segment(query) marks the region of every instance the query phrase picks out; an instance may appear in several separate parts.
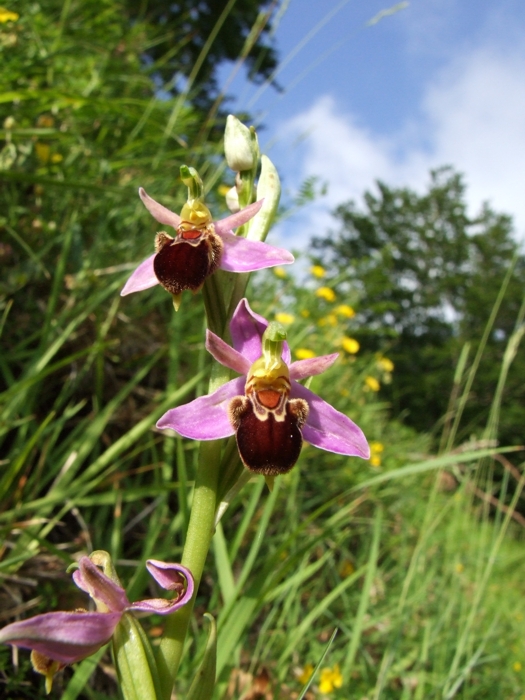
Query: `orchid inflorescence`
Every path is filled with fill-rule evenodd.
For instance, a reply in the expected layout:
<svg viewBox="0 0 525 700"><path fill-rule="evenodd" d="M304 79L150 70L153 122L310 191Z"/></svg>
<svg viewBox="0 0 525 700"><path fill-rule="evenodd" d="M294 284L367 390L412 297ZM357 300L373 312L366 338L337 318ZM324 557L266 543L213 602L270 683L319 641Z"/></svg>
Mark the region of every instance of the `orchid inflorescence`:
<svg viewBox="0 0 525 700"><path fill-rule="evenodd" d="M157 423L158 429L171 429L183 437L202 441L202 455L196 477L192 511L181 564L169 564L150 559L145 566L160 586L175 593L174 599L155 598L130 603L106 551L80 557L72 578L77 586L91 597L97 609L46 613L7 625L0 633L0 642L31 649L34 668L45 675L48 691L57 670L90 656L110 641L123 697L166 700L170 697L189 624L190 615L219 509L221 458L220 439L235 436L239 458L235 479L241 484L241 472L264 475L270 488L275 477L290 471L297 462L304 441L325 451L368 459L371 451L360 427L303 385L306 379L326 371L337 359L338 353L318 357L298 352L299 360L292 362L284 326L254 313L244 295L248 272L292 263L294 259L290 252L264 243L277 208L280 192L278 174L269 159L262 155L256 202L254 183L259 163L259 150L256 133L231 116L227 120L225 146L227 163L237 172L235 188L228 198L234 213L215 223L204 201L204 186L195 168L181 166L181 179L188 188L188 198L179 216L149 196L142 187L138 194L153 218L173 231L156 233L155 252L136 268L121 291L122 296L160 285L171 294L177 311L184 291L197 292L210 283L210 277L219 270L241 273L237 281L218 276L214 284L214 304L209 303L205 294L208 327L205 347L217 362L208 394L166 412ZM166 617L164 637L155 655L135 613L156 613ZM204 659L190 691L190 697L210 698L215 680L215 667ZM283 313L276 315L289 325L294 317ZM324 267L311 268L319 278L325 275ZM231 380L231 370L239 376Z"/></svg>

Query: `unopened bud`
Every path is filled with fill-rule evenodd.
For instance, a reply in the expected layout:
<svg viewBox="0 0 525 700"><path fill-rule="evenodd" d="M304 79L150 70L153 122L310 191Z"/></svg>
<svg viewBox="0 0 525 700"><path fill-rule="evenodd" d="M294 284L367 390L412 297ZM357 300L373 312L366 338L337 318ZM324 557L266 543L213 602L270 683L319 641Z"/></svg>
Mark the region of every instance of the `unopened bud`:
<svg viewBox="0 0 525 700"><path fill-rule="evenodd" d="M280 198L281 188L278 173L275 167L271 161L266 155L261 156L261 172L257 186L257 200L263 199L264 203L258 213L250 223L247 238L251 240L264 241L274 220L277 210Z"/></svg>
<svg viewBox="0 0 525 700"><path fill-rule="evenodd" d="M257 136L254 127L249 128L242 124L233 114L227 117L224 141L225 156L229 168L236 172L248 171L253 169L257 166L259 152Z"/></svg>

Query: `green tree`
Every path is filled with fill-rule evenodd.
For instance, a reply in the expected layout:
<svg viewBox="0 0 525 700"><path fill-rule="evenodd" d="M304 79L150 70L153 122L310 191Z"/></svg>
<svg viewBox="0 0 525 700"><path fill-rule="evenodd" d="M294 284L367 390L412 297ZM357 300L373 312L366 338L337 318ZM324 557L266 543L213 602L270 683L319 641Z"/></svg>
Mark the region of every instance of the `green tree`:
<svg viewBox="0 0 525 700"><path fill-rule="evenodd" d="M466 415L468 430L481 423L489 412L506 342L514 329L523 295L522 284L525 260L513 235L511 217L494 212L487 204L475 218L468 215L463 178L448 166L432 172L426 193L420 194L407 188L392 188L381 182L377 182L378 194L365 193L365 209L360 211L352 201L338 207L335 214L341 226L338 232L315 240L314 245L337 271L337 285L341 294L353 294L359 297L358 314L359 332L354 332L365 348L388 352L396 365L393 382L382 390L396 414L404 413L408 423L419 429L430 430L446 412L457 358L464 343L470 340L474 345L479 341L509 267L516 255L517 262L488 342L473 390L474 405ZM517 357L506 388L505 438L519 444L521 440L521 425L516 421L524 397L520 373L523 369L523 357Z"/></svg>
<svg viewBox="0 0 525 700"><path fill-rule="evenodd" d="M240 58L244 59L249 78L255 81L261 81L269 77L277 65L277 55L271 43L271 17L279 2L274 0L206 0L197 3L192 0L180 0L176 3L165 0L123 0L131 19L147 23L151 27L156 27L156 37L145 50L146 60L154 66L156 76L162 78L164 89L176 95L188 88L188 79L191 79L190 92L193 103L206 110L217 96L217 68L223 61L235 61Z"/></svg>

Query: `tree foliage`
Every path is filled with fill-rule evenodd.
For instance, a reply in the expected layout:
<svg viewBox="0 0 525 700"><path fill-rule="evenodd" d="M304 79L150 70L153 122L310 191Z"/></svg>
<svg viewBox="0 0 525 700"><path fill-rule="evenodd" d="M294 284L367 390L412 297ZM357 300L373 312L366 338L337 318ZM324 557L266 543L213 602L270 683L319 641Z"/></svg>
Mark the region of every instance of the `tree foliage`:
<svg viewBox="0 0 525 700"><path fill-rule="evenodd" d="M448 167L431 172L428 190L423 195L407 188L393 188L378 181L378 194L364 193L365 209L361 210L352 202L341 205L335 213L341 228L325 238L315 240L314 245L337 269L337 283L341 292L359 296L360 340L365 347L376 350L388 349L396 365L393 384L383 389L397 413L404 412L409 423L420 429L430 429L446 412L457 358L465 342L478 343L496 301L507 272L516 263L490 335L474 389L477 409L468 416L471 428L480 424L489 410L506 344L515 327L522 301L525 260L513 235L510 216L494 212L487 204L474 218L468 214L463 178ZM509 379L506 401L515 407L507 415L512 415L523 396L518 368L524 364L519 356ZM506 425L505 438L519 443L521 431L513 416L513 425Z"/></svg>
<svg viewBox="0 0 525 700"><path fill-rule="evenodd" d="M266 80L277 66L277 55L271 44L271 15L278 4L277 0L205 0L197 3L190 0L179 0L175 3L164 0L123 0L131 19L147 23L151 27L156 27L156 36L145 52L146 59L155 67L156 75L162 78L164 89L176 94L187 88L190 76L193 82L190 87L193 102L206 110L217 94L217 68L223 60L234 61L242 57L248 69L248 77L255 81ZM215 34L213 42L208 46L208 39Z"/></svg>

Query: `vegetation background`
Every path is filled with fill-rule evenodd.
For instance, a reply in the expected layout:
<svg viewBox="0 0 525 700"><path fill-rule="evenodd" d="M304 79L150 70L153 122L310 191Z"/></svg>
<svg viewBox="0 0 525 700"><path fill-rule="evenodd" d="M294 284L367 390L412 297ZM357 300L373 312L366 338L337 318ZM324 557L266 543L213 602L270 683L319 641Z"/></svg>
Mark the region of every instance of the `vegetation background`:
<svg viewBox="0 0 525 700"><path fill-rule="evenodd" d="M461 175L446 167L432 174L425 196L381 183L378 195L367 194L365 211L343 202L337 213L341 228L314 241L311 272L303 279L281 269L254 277L250 296L257 311L288 324L290 343L298 357L340 349L339 364L313 382L315 390L362 426L373 447L369 464L305 447L298 466L268 493L261 479L254 479L241 493L219 525L198 601L196 620L176 696L183 698L204 645L203 611L219 615L218 698L298 698L313 667L326 655L305 697L378 698L524 698L525 686L522 428L523 424L523 254L514 241L509 217L486 208L474 220L467 216ZM118 294L128 273L151 252L155 226L135 193L141 185L173 210L181 206L185 193L176 176L181 163L197 167L209 189L209 201L217 215L225 212L221 186L233 184L220 154L225 108L215 80L215 67L225 58L247 61L254 80L269 76L279 57L268 36L276 3L251 0L172 4L110 0L19 0L0 11L1 90L0 177L0 311L2 392L0 399L0 621L82 604L64 569L79 552L106 548L117 561L132 600L148 587L145 558L179 559L188 517L196 444L154 430L160 414L204 391L210 360L203 346L203 307L200 297L185 298L180 312L174 315L170 298L159 287L122 300ZM58 677L52 695L66 700L117 697L110 657L104 650ZM0 688L7 698L43 698L43 682L31 672L27 653L0 649ZM153 640L161 634L160 620L145 621ZM308 199L308 182L298 199Z"/></svg>

